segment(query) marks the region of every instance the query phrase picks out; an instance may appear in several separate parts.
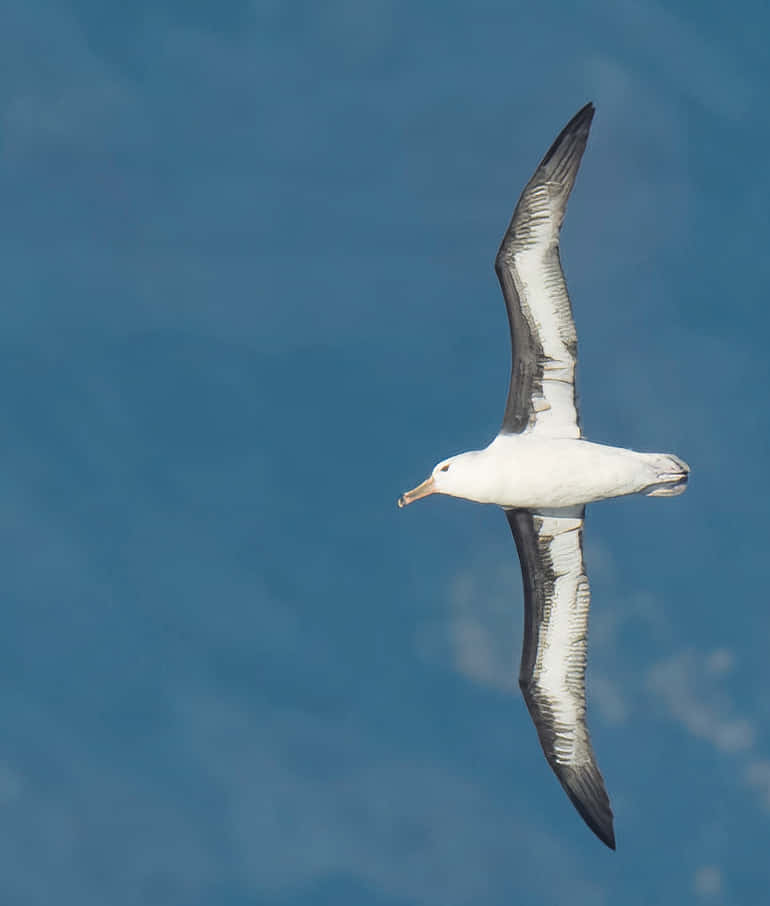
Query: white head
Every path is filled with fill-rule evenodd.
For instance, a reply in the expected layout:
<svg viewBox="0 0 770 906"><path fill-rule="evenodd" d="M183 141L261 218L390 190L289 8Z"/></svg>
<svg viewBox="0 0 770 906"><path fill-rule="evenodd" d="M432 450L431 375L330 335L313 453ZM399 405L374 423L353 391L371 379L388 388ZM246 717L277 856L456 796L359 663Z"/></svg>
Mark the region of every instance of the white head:
<svg viewBox="0 0 770 906"><path fill-rule="evenodd" d="M415 488L402 495L398 502L398 507L403 507L434 492L481 502L485 502L485 472L480 457L483 451L471 451L443 460L435 466L430 477Z"/></svg>

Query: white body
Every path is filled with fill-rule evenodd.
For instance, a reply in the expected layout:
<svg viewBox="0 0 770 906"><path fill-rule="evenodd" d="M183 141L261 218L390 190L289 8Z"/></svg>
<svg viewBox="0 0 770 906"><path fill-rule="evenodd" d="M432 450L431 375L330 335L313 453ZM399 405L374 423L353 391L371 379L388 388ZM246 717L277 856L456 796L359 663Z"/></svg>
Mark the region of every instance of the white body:
<svg viewBox="0 0 770 906"><path fill-rule="evenodd" d="M637 493L659 495L680 493L676 482L686 477L687 466L676 457L666 454L652 454L593 443L580 439L541 437L526 434L500 435L485 449L458 455L438 464L433 472L435 491L481 503L491 503L506 507L538 510L569 507L608 498Z"/></svg>

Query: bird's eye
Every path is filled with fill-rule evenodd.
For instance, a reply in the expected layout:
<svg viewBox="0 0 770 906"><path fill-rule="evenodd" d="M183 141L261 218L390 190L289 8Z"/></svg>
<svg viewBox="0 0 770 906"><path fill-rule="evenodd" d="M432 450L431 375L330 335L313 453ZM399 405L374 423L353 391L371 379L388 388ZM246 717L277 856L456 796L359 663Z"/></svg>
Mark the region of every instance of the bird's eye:
<svg viewBox="0 0 770 906"><path fill-rule="evenodd" d="M451 466L448 464L441 467L440 471L443 472L447 472Z"/></svg>

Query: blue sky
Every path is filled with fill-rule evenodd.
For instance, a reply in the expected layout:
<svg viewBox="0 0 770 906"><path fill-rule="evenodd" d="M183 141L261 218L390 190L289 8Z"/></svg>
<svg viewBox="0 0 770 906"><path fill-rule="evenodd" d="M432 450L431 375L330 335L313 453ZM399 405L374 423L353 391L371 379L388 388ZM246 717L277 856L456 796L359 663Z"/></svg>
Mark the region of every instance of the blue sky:
<svg viewBox="0 0 770 906"><path fill-rule="evenodd" d="M2 35L0 179L2 249L1 516L4 632L0 644L0 900L12 904L357 906L758 902L770 883L770 730L767 585L768 317L766 37L770 16L764 4L693 5L643 2L441 4L428 2L137 2L130 5L32 0L6 5ZM499 426L508 378L507 325L491 262L520 190L560 127L589 98L598 112L563 234L562 253L578 325L583 426L593 440L679 453L694 467L690 491L678 500L627 499L591 507L585 534L593 592L588 719L616 814L618 853L610 854L583 826L547 767L515 684L522 625L519 568L506 522L497 510L439 498L398 513L394 502L442 457L487 443Z"/></svg>

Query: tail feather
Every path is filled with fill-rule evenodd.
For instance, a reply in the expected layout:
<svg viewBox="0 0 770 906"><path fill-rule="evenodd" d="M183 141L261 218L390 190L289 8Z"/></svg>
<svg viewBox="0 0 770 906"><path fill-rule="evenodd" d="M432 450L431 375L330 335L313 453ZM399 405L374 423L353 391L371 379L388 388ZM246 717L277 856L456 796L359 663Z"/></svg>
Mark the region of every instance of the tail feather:
<svg viewBox="0 0 770 906"><path fill-rule="evenodd" d="M686 462L672 454L652 454L650 458L656 473L655 480L641 492L646 496L655 496L664 497L681 495L686 490L690 468Z"/></svg>

